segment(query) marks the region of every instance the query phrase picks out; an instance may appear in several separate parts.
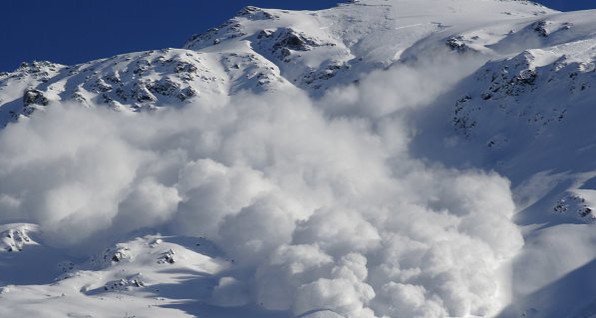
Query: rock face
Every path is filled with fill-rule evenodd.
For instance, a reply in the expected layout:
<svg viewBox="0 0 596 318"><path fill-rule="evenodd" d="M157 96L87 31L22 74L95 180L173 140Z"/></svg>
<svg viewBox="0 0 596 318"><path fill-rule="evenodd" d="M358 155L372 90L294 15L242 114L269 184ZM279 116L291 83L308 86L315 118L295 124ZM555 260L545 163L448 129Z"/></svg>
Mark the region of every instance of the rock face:
<svg viewBox="0 0 596 318"><path fill-rule="evenodd" d="M48 100L43 94L41 91L34 89L29 89L25 91L23 98L23 104L25 107L34 104L46 106L48 104Z"/></svg>

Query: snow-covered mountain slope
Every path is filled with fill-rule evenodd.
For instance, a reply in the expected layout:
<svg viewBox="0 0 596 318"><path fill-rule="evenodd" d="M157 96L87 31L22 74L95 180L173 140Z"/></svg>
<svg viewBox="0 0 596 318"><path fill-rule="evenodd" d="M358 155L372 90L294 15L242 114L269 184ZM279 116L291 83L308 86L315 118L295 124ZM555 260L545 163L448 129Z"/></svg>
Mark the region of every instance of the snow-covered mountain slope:
<svg viewBox="0 0 596 318"><path fill-rule="evenodd" d="M25 63L15 72L0 74L0 212L3 250L0 254L0 316L91 317L283 317L319 318L416 317L594 317L596 285L591 274L596 259L594 217L596 190L595 141L591 130L596 100L596 11L561 13L524 0L360 0L319 11L293 11L247 7L219 27L191 37L181 48L126 54L73 66L41 62Z"/></svg>
<svg viewBox="0 0 596 318"><path fill-rule="evenodd" d="M210 296L210 288L217 284L216 276L229 266L230 261L206 256L214 253L207 243L203 246L204 239L150 235L137 238L129 242L123 242L107 248L82 261L54 263L48 262L44 257L61 255L50 249L29 251L30 247L23 248L13 256L13 261L22 265L17 269L32 274L59 271L54 278L36 280L30 277L26 284L20 280L24 275L15 270L3 271L2 301L6 304L17 303L24 307L20 311L34 316L53 317L120 317L145 316L192 317L175 308L190 299L197 302ZM8 317L15 315L13 306L3 306L0 310L1 315ZM28 225L7 225L21 230L8 230L17 235ZM38 261L44 266L34 267ZM20 254L32 252L28 257ZM29 228L35 235L35 227Z"/></svg>
<svg viewBox="0 0 596 318"><path fill-rule="evenodd" d="M4 125L53 101L76 101L87 105L96 104L124 111L133 111L189 102L202 96L216 94L234 94L244 90L256 92L277 90L294 86L306 90L313 95L321 95L327 88L357 81L362 75L376 69L385 68L401 60L412 58L433 46L447 44L459 52L465 48L488 50L497 42L507 42L509 27L526 25L553 11L534 4L517 1L504 2L459 0L447 2L432 1L433 11L427 10L427 4L410 1L370 1L341 5L332 9L313 12L266 9L247 7L221 26L191 37L182 48L127 54L68 67L47 62L24 63L16 72L0 74L0 124Z"/></svg>

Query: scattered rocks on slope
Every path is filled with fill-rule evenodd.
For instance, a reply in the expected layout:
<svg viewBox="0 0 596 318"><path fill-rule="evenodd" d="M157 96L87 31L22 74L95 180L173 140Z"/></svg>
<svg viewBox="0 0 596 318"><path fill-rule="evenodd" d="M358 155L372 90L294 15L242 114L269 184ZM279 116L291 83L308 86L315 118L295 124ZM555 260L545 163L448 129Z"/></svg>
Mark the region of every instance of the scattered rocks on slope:
<svg viewBox="0 0 596 318"><path fill-rule="evenodd" d="M223 41L240 37L247 35L243 30L242 26L239 22L238 18L234 18L227 21L223 24L217 28L208 29L205 33L193 35L183 46L183 48L197 50L210 46L221 43Z"/></svg>
<svg viewBox="0 0 596 318"><path fill-rule="evenodd" d="M2 237L1 242L3 249L8 252L17 252L22 251L25 245L36 244L28 235L26 226L16 226L15 228L11 228L5 231L0 234Z"/></svg>
<svg viewBox="0 0 596 318"><path fill-rule="evenodd" d="M549 34L549 33L546 28L547 24L547 22L543 20L539 21L538 21L532 24L531 27L539 36L543 37L547 37Z"/></svg>
<svg viewBox="0 0 596 318"><path fill-rule="evenodd" d="M538 64L536 55L547 54L542 51L527 50L512 58L501 61L489 62L474 74L473 78L476 84L470 84L474 89L456 101L454 108L452 122L455 128L464 136L469 137L477 127L487 125L491 116L499 113L520 123L525 123L535 130L536 135L542 134L549 125L563 121L568 115L568 110L576 98L580 99L591 91L592 83L596 80L595 63L578 62L563 55L550 64L544 65ZM554 95L568 95L568 103L560 105L554 105L544 102L545 96Z"/></svg>
<svg viewBox="0 0 596 318"><path fill-rule="evenodd" d="M587 222L592 222L596 220L596 216L593 211L593 208L587 201L583 196L577 193L569 193L559 200L558 199L553 208L554 212L560 214L564 214L570 211L574 211L579 218Z"/></svg>
<svg viewBox="0 0 596 318"><path fill-rule="evenodd" d="M257 34L257 42L259 46L270 52L279 59L287 63L292 59L288 58L295 52L301 52L309 51L316 47L325 46L335 46L335 43L324 43L316 38L290 28L284 27L283 28L279 28L274 31L270 30L264 30Z"/></svg>
<svg viewBox="0 0 596 318"><path fill-rule="evenodd" d="M138 274L128 278L124 278L117 280L110 281L105 284L103 288L106 291L127 291L133 288L138 288L145 287L145 284L142 279L142 274Z"/></svg>
<svg viewBox="0 0 596 318"><path fill-rule="evenodd" d="M304 84L310 85L315 89L319 89L322 87L322 83L334 77L339 73L349 71L351 67L348 63L343 62L339 62L332 61L328 65L317 70L311 70L306 73L303 77Z"/></svg>
<svg viewBox="0 0 596 318"><path fill-rule="evenodd" d="M252 20L270 20L278 18L277 16L260 8L252 6L246 6L237 13L236 16L243 17L245 17Z"/></svg>
<svg viewBox="0 0 596 318"><path fill-rule="evenodd" d="M158 263L161 264L170 263L168 264L173 264L176 262L174 258L174 256L175 252L171 249L170 249L164 253L163 254L158 260Z"/></svg>
<svg viewBox="0 0 596 318"><path fill-rule="evenodd" d="M130 249L126 247L116 246L117 247L108 248L98 255L90 259L89 262L92 268L104 268L118 263L124 261L131 261L132 257L130 254Z"/></svg>
<svg viewBox="0 0 596 318"><path fill-rule="evenodd" d="M465 38L461 35L457 36L455 36L448 38L445 42L446 46L450 48L451 50L460 54L462 54L470 52L478 52L478 51L470 47L466 42Z"/></svg>

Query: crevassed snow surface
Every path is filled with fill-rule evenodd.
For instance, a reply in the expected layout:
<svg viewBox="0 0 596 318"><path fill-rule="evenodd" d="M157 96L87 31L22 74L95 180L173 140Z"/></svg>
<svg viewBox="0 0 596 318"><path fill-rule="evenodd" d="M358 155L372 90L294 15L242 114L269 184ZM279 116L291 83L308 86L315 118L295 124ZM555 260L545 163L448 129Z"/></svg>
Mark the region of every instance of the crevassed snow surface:
<svg viewBox="0 0 596 318"><path fill-rule="evenodd" d="M0 317L299 317L306 318L363 317L593 317L596 313L596 282L593 277L596 235L593 223L596 194L592 121L596 99L596 11L561 13L527 1L468 0L362 0L319 11L292 11L247 7L221 26L191 37L182 48L132 53L72 66L42 62L26 63L14 72L0 74L0 224Z"/></svg>

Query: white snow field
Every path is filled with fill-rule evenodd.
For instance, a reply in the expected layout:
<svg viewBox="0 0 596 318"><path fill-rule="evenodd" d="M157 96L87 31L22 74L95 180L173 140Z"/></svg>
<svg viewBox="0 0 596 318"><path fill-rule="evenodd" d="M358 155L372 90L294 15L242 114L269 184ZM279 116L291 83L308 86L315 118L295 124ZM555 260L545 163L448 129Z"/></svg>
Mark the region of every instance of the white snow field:
<svg viewBox="0 0 596 318"><path fill-rule="evenodd" d="M419 317L596 318L596 215L596 133L596 10L561 13L525 0L360 0L319 11L292 11L247 7L223 25L191 37L181 48L132 53L72 66L41 62L25 63L13 72L0 74L0 258L0 317L113 317L414 318Z"/></svg>

